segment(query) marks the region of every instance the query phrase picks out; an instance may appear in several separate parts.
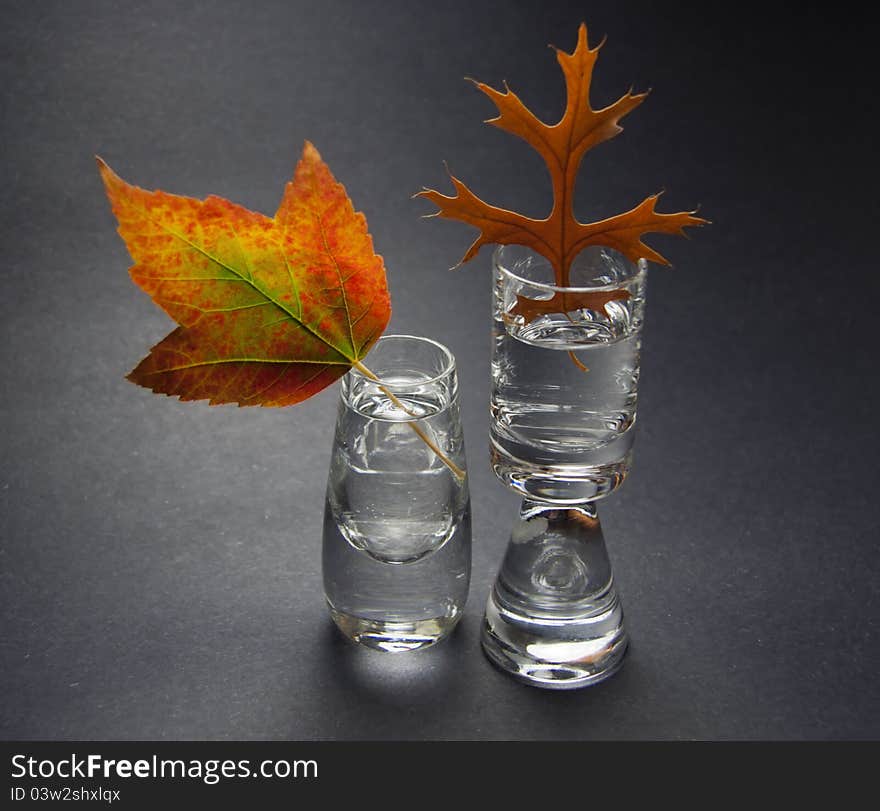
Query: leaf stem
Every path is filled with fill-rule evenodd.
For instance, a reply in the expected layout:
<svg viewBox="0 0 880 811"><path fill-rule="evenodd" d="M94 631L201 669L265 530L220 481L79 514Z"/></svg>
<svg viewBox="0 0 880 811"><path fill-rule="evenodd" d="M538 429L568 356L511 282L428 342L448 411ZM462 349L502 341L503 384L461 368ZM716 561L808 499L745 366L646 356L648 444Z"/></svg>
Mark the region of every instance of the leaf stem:
<svg viewBox="0 0 880 811"><path fill-rule="evenodd" d="M574 352L570 350L567 353L571 360L581 371L586 373L589 372L589 368L576 356ZM565 314L569 321L573 324L576 323L568 311L566 311Z"/></svg>
<svg viewBox="0 0 880 811"><path fill-rule="evenodd" d="M571 349L568 354L572 362L583 372L589 372L589 368L584 364L580 360Z"/></svg>
<svg viewBox="0 0 880 811"><path fill-rule="evenodd" d="M416 422L407 422L409 426L414 432L436 455L460 481L465 481L466 473L451 460L443 452ZM404 405L394 393L380 383L380 379L360 361L354 361L353 366L366 377L378 384L378 388L389 398L394 405L416 419L420 417Z"/></svg>

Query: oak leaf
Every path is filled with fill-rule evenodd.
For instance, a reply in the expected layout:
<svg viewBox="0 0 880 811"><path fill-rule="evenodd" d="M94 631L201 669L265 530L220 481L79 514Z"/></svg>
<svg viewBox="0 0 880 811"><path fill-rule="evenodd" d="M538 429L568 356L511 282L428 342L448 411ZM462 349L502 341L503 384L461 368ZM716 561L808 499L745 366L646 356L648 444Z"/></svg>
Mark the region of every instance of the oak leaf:
<svg viewBox="0 0 880 811"><path fill-rule="evenodd" d="M460 179L450 175L456 194L449 196L428 188L417 194L435 203L439 209L435 216L460 220L478 228L480 232L459 264L471 260L484 244L521 244L544 256L553 267L557 286L569 287L572 261L586 247L599 245L614 248L635 262L644 259L667 265L667 259L641 241L645 233L684 234L683 228L707 223L692 212L665 214L654 211L659 194L650 196L632 210L600 221L586 224L578 222L573 211L574 188L579 166L586 152L623 131L618 121L642 103L648 94L629 92L605 108L594 110L589 101L592 74L602 43L591 49L588 44L586 24L580 24L576 48L571 54L554 49L566 83L567 101L564 114L557 124L549 125L537 118L505 83L503 92L477 81L473 83L495 103L500 115L486 122L522 138L539 153L548 167L553 189L553 207L546 219L538 220L488 204L472 192ZM556 293L551 300L541 301L520 297L514 312L529 318L548 312L568 312L583 308L599 311L608 302L629 294L618 291Z"/></svg>
<svg viewBox="0 0 880 811"><path fill-rule="evenodd" d="M391 314L383 258L375 254L363 214L356 212L342 185L337 182L313 145L308 141L273 219L212 195L202 200L138 188L123 181L99 158L98 165L122 236L135 263L129 271L134 281L180 325L153 349L127 377L135 384L185 400L208 400L212 404L286 406L302 401L334 382L364 357L386 327Z"/></svg>

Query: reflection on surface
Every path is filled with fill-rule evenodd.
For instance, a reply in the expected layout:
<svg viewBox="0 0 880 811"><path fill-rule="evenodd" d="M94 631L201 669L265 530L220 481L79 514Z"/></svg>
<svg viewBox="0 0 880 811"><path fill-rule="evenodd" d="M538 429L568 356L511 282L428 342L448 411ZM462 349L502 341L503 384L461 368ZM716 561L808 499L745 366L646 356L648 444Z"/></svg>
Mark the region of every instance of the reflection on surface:
<svg viewBox="0 0 880 811"><path fill-rule="evenodd" d="M384 705L401 706L419 701L420 711L441 712L444 696L462 687L462 658L476 653L476 638L467 629L459 626L448 639L424 650L395 653L389 653L372 650L347 640L328 620L321 642L322 656L318 667L334 685L357 698Z"/></svg>
<svg viewBox="0 0 880 811"><path fill-rule="evenodd" d="M635 689L633 681L645 680L637 662L609 681L585 691L545 691L521 684L496 670L482 654L478 643L481 618L475 609L466 615L449 639L425 650L393 654L378 652L349 642L328 619L314 630L312 651L299 650L299 656L308 656L314 686L308 690L313 700L308 703L297 701L298 713L290 719L290 736L359 740L556 740L589 739L602 729L606 737L620 711L620 696L631 695Z"/></svg>

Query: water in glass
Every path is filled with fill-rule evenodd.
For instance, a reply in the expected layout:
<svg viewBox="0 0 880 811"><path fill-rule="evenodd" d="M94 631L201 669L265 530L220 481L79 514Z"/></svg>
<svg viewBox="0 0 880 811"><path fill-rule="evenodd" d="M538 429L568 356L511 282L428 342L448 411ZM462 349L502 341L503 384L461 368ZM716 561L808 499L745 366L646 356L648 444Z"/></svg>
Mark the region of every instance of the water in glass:
<svg viewBox="0 0 880 811"><path fill-rule="evenodd" d="M467 596L470 570L470 500L466 481L459 478L412 429L414 422L458 467L465 468L464 450L454 370L438 380L433 371L391 356L391 336L377 345L374 371L381 379L381 385L356 372L348 373L343 382L327 488L324 529L323 562L325 591L334 621L346 635L367 646L390 651L410 650L430 645L447 635L459 620Z"/></svg>
<svg viewBox="0 0 880 811"><path fill-rule="evenodd" d="M571 276L581 291L627 291L629 298L612 301L600 312L587 309L545 314L528 322L512 313L519 298L550 299L559 289L552 284L552 269L544 258L524 250L507 248L496 253L490 435L493 466L499 479L525 496L557 504L574 504L606 495L621 483L629 467L634 436L646 270L607 248L588 249L577 259Z"/></svg>

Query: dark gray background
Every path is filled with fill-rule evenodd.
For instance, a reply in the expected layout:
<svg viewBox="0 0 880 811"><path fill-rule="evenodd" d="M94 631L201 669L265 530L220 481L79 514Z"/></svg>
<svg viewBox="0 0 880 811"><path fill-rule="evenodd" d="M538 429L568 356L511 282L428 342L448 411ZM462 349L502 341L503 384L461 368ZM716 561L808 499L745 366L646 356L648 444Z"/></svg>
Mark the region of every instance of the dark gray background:
<svg viewBox="0 0 880 811"><path fill-rule="evenodd" d="M870 126L876 70L859 4L836 3L826 15L777 7L664 3L282 2L247 3L3 2L0 47L2 114L2 535L0 583L3 610L0 733L4 738L293 738L297 739L864 738L879 734L877 431L875 427L876 138ZM475 520L473 583L466 616L451 641L418 655L390 657L362 652L336 635L324 610L320 574L320 524L337 389L289 410L215 408L152 396L122 378L172 324L135 286L91 157L98 152L130 182L198 197L214 192L271 215L306 137L315 143L367 218L378 250L385 257L394 307L391 328L444 340L459 358ZM595 41L606 33L593 100L608 103L631 86L654 88L650 99L625 122L626 133L586 158L577 195L581 218L620 212L662 187L665 212L699 205L714 224L685 240L652 239L677 267L651 271L635 473L601 510L633 641L626 666L613 680L590 690L558 695L520 686L491 668L477 646L482 611L518 502L495 481L487 466L489 256L449 274L473 235L463 224L418 218L432 207L408 196L424 184L447 188L442 160L487 200L543 216L551 199L541 160L524 143L480 123L494 108L461 77L509 83L543 118L557 118L564 97L561 76L547 42L571 50L582 18Z"/></svg>

